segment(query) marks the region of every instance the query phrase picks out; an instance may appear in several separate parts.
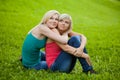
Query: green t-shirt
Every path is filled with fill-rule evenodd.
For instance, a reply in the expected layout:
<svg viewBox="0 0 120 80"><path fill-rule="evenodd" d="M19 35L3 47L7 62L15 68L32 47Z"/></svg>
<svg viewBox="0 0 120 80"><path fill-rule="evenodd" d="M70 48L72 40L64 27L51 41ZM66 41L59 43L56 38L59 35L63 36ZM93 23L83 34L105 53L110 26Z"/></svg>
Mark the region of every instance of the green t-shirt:
<svg viewBox="0 0 120 80"><path fill-rule="evenodd" d="M31 33L27 35L25 40L23 44L22 51L22 64L27 67L30 68L36 65L40 62L41 58L40 49L44 47L45 47L46 41L47 38L42 39L42 40L36 38L31 34L33 33Z"/></svg>

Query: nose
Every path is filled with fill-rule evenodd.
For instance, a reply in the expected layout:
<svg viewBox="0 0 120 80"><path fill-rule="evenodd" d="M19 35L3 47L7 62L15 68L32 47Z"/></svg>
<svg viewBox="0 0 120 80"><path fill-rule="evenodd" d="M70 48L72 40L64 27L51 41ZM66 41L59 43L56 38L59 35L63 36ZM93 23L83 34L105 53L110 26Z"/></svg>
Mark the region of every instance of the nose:
<svg viewBox="0 0 120 80"><path fill-rule="evenodd" d="M65 23L66 22L62 21L62 24L65 25Z"/></svg>
<svg viewBox="0 0 120 80"><path fill-rule="evenodd" d="M55 19L52 21L57 22L59 22Z"/></svg>

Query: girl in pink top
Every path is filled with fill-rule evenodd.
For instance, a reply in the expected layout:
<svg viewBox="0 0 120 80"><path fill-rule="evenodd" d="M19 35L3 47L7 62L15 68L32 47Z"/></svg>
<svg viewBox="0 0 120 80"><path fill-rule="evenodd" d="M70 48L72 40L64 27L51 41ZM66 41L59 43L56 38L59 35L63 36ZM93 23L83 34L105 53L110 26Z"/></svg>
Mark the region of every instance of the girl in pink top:
<svg viewBox="0 0 120 80"><path fill-rule="evenodd" d="M46 55L46 61L49 68L53 71L59 71L68 73L71 72L71 71L73 68L76 62L77 57L78 58L82 66L83 70L83 72L84 72L88 73L90 70L90 73L95 73L95 72L92 67L90 60L90 59L85 48L84 47L83 53L79 53L78 55L78 51L76 48L76 51L73 47L77 48L80 47L81 43L81 37L79 36L72 36L68 41L68 43L69 45L60 44L59 42L55 42L54 40L48 38L47 41L45 49ZM72 21L71 17L67 14L61 14L59 18L59 21L57 29L55 28L51 29L57 34L61 35L65 34L63 35L66 36L67 39L69 34L70 35L69 33L72 29ZM70 52L69 49L73 49L73 52ZM78 56L79 55L81 56Z"/></svg>

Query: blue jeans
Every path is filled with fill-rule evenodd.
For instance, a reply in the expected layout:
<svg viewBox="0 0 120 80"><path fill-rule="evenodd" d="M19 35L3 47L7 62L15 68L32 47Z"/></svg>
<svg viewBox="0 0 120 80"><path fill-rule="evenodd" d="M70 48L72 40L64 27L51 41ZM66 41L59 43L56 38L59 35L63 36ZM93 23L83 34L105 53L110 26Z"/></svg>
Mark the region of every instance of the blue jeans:
<svg viewBox="0 0 120 80"><path fill-rule="evenodd" d="M76 59L78 59L81 64L83 71L86 72L90 70L92 70L92 66L89 66L89 65L85 59L84 58L76 57L64 51L61 51L61 52L55 61L51 66L50 69L53 71L57 71L64 72L68 73L71 72L74 67L76 63ZM69 45L73 47L77 48L81 45L80 40L80 36L72 36L68 42L68 46ZM86 48L84 48L84 51L87 55L87 51Z"/></svg>
<svg viewBox="0 0 120 80"><path fill-rule="evenodd" d="M40 51L41 56L41 60L39 64L38 64L31 68L33 68L37 70L41 70L42 69L47 70L48 68L46 61L45 54L44 52Z"/></svg>
<svg viewBox="0 0 120 80"><path fill-rule="evenodd" d="M40 51L41 55L41 59L40 63L34 66L33 69L34 67L37 71L38 70L42 69L47 70L48 68L46 61L45 54L44 52Z"/></svg>

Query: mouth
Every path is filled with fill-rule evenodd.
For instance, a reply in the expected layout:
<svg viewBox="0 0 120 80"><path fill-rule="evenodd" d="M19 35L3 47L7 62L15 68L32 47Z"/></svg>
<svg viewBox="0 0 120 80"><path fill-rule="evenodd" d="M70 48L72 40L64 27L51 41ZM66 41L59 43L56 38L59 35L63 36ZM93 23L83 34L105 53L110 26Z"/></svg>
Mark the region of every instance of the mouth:
<svg viewBox="0 0 120 80"><path fill-rule="evenodd" d="M58 26L56 24L52 24L51 23L50 28L54 28Z"/></svg>

